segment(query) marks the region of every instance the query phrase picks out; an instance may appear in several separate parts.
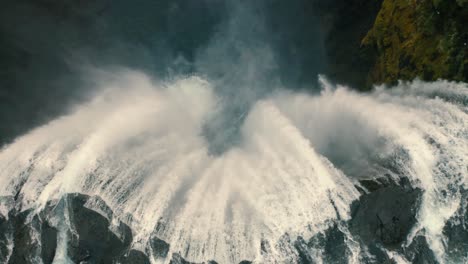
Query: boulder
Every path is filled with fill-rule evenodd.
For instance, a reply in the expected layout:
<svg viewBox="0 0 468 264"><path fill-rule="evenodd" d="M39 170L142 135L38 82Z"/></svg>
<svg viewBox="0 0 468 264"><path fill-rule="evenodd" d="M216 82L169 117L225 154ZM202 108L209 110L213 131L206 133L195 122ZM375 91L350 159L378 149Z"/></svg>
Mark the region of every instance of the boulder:
<svg viewBox="0 0 468 264"><path fill-rule="evenodd" d="M424 235L419 235L414 238L412 242L408 247L404 249L404 253L408 260L415 264L436 264L438 263L435 257L435 256L431 250Z"/></svg>
<svg viewBox="0 0 468 264"><path fill-rule="evenodd" d="M360 239L362 243L367 245L375 243L381 244L387 248L392 249L399 247L405 239L416 221L416 213L419 206L422 193L421 189L408 188L397 185L393 185L376 190L368 194L362 195L359 200L352 205L352 218L350 221L350 232Z"/></svg>
<svg viewBox="0 0 468 264"><path fill-rule="evenodd" d="M150 261L147 255L146 255L142 252L137 250L131 249L116 259L115 263L118 264L150 264Z"/></svg>
<svg viewBox="0 0 468 264"><path fill-rule="evenodd" d="M339 225L336 223L330 227L323 232L319 233L310 239L308 244L310 248L318 247L323 249L323 259L324 263L347 263L348 258L351 253L348 247L347 243L348 243L346 235L340 230ZM312 263L311 261L306 263Z"/></svg>
<svg viewBox="0 0 468 264"><path fill-rule="evenodd" d="M445 227L444 225L443 233L447 240L446 245L446 251L448 259L453 263L468 263L468 190L462 189L462 196L460 205L456 213L447 221Z"/></svg>
<svg viewBox="0 0 468 264"><path fill-rule="evenodd" d="M166 242L165 241L160 239L153 234L152 234L148 242L148 246L150 250L150 251L155 259L160 258L166 258L169 251L170 245Z"/></svg>
<svg viewBox="0 0 468 264"><path fill-rule="evenodd" d="M70 224L71 230L68 243L68 254L71 260L77 263L85 261L89 263L111 263L116 256L120 256L129 246L132 240L132 236L130 228L123 223L119 223L118 228L112 228L109 220L101 214L91 209L84 207L90 196L79 194L69 194L64 198L64 202L68 203L67 209L69 214Z"/></svg>

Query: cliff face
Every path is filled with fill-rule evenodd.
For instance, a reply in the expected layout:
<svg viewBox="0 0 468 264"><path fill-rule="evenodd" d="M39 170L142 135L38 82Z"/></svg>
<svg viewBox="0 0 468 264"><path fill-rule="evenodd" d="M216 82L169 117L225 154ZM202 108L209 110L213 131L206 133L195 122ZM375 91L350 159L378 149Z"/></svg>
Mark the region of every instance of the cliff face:
<svg viewBox="0 0 468 264"><path fill-rule="evenodd" d="M388 83L392 84L399 80L410 80L418 78L428 81L442 79L461 81L468 81L468 0L375 0L371 1L353 0L335 0L330 2L318 1L317 8L322 24L322 28L326 32L325 45L327 53L327 75L336 81L350 85L361 90L369 89L374 84Z"/></svg>
<svg viewBox="0 0 468 264"><path fill-rule="evenodd" d="M378 83L392 83L398 80L409 80L417 77L426 80L447 79L451 80L468 81L468 0L384 0L373 26L362 41L361 49L368 51L367 56L374 56L374 63L370 70L366 80L367 84Z"/></svg>
<svg viewBox="0 0 468 264"><path fill-rule="evenodd" d="M381 7L382 0L330 0L326 1L322 0L316 0L315 5L315 9L320 20L321 28L325 35L324 40L324 44L326 55L326 75L337 82L347 84L353 87L363 89L367 87L366 77L371 69L375 59L374 55L375 51L369 47L361 48L361 42L372 26Z"/></svg>

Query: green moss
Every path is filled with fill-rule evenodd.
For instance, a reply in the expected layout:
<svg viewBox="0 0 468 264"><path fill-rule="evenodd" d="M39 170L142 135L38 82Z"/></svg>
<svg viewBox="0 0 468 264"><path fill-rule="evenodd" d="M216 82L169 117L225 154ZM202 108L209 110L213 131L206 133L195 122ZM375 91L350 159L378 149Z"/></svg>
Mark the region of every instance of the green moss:
<svg viewBox="0 0 468 264"><path fill-rule="evenodd" d="M362 41L362 47L369 49L373 49L376 55L374 64L368 76L368 83L392 83L401 79L406 80L418 77L425 80L434 80L440 78L467 81L467 33L466 26L468 15L468 5L466 0L384 0L381 8L372 28Z"/></svg>

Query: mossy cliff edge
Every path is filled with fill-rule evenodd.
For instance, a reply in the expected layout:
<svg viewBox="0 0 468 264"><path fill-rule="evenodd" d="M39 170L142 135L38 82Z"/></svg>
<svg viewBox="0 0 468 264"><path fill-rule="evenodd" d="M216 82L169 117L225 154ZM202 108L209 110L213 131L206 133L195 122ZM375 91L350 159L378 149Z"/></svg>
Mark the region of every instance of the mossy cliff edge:
<svg viewBox="0 0 468 264"><path fill-rule="evenodd" d="M362 89L369 89L373 84L394 83L400 80L410 80L418 78L428 81L442 79L468 82L468 0L372 0L368 1L356 0L334 0L333 4L334 10L324 9L319 10L324 18L328 18L332 12L334 19L330 20L322 19L327 30L326 46L329 60L328 75L339 82L343 82Z"/></svg>
<svg viewBox="0 0 468 264"><path fill-rule="evenodd" d="M363 48L372 50L377 54L374 65L370 70L367 81L371 83L389 83L399 80L409 80L417 77L425 80L446 79L460 81L466 81L468 77L468 59L467 55L468 29L468 0L384 0L373 27L362 41Z"/></svg>

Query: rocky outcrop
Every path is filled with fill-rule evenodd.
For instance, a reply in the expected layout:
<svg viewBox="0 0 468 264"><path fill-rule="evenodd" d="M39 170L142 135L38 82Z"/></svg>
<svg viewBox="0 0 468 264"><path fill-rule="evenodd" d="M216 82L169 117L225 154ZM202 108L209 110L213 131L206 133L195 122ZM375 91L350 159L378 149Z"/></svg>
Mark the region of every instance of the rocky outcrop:
<svg viewBox="0 0 468 264"><path fill-rule="evenodd" d="M379 189L367 195L363 195L359 201L355 206L352 218L350 222L350 230L366 244L379 243L389 248L396 248L404 241L410 230L416 222L416 215L419 205L419 199L422 193L420 189L408 189L398 186L392 186Z"/></svg>
<svg viewBox="0 0 468 264"><path fill-rule="evenodd" d="M40 259L44 264L52 263L56 248L57 242L57 229L52 226L38 214L31 209L20 211L15 202L16 197L10 196L0 197L0 263L37 263Z"/></svg>
<svg viewBox="0 0 468 264"><path fill-rule="evenodd" d="M377 178L375 179L363 180L359 183L369 192L363 194L352 206L352 217L349 223L349 229L354 238L358 241L364 254L361 254L363 263L395 263L391 255L388 255L388 251L396 252L412 263L435 263L435 258L430 249L423 234L421 234L412 240L408 247L406 244L408 236L417 222L416 216L421 204L421 200L423 193L421 189L412 187L407 178L403 177L397 180L386 177Z"/></svg>
<svg viewBox="0 0 468 264"><path fill-rule="evenodd" d="M2 263L52 263L54 259L59 246L59 232L65 232L68 238L66 247L68 257L75 263L111 263L117 259L140 259L131 251L127 255L132 239L131 229L120 221L115 227L108 218L100 212L89 208L87 202L98 201L105 206L103 201L97 198L79 194L68 194L58 201L50 202L39 213L31 209L17 212L13 207L6 215L0 215L0 259ZM64 218L67 214L69 221L68 225L64 227Z"/></svg>
<svg viewBox="0 0 468 264"><path fill-rule="evenodd" d="M148 242L150 254L152 254L155 259L162 258L166 258L170 248L169 244L163 240L160 239L154 234L153 233Z"/></svg>
<svg viewBox="0 0 468 264"><path fill-rule="evenodd" d="M122 255L117 258L116 263L123 264L150 264L150 261L147 255L140 251L132 249L126 252Z"/></svg>
<svg viewBox="0 0 468 264"><path fill-rule="evenodd" d="M73 262L78 263L85 261L89 263L111 263L115 257L120 255L129 247L132 240L132 234L130 228L126 225L120 222L115 226L111 226L112 214L106 217L100 213L90 208L86 207L86 204L91 198L80 194L70 194L64 198L63 202L67 203L69 212L70 224L71 229L69 235L68 246L68 255ZM97 200L104 206L106 206L101 200ZM109 209L105 211L112 212Z"/></svg>
<svg viewBox="0 0 468 264"><path fill-rule="evenodd" d="M373 26L362 42L363 47L373 50L376 56L375 61L368 75L368 83L391 83L397 80L411 80L415 78L420 78L424 80L435 80L440 78L445 79L463 81L468 81L468 34L466 27L468 20L468 2L459 0L438 1L434 0L410 1L404 0L400 1L384 0Z"/></svg>
<svg viewBox="0 0 468 264"><path fill-rule="evenodd" d="M468 32L466 28L468 21L468 2L461 0L450 0L446 1L432 0L382 0L372 1L352 0L348 1L340 0L334 1L317 1L317 9L326 36L325 43L328 66L326 74L338 82L349 84L361 90L367 90L374 84L392 84L400 80L411 80L418 78L429 81L443 79L468 82Z"/></svg>
<svg viewBox="0 0 468 264"><path fill-rule="evenodd" d="M444 227L443 232L444 235L447 239L447 251L448 259L453 263L468 263L468 196L468 190L462 188L461 193L461 200L459 208L455 214L449 219Z"/></svg>
<svg viewBox="0 0 468 264"><path fill-rule="evenodd" d="M66 256L72 263L89 264L105 264L109 263L122 264L150 264L150 257L157 259L164 259L171 258L170 263L179 264L192 264L176 252L169 256L170 244L152 234L148 242L148 252L143 252L132 248L132 232L129 226L119 221L113 220L113 213L103 200L96 196L91 196L75 193L66 195L58 201L50 201L43 209L38 212L32 209L24 210L15 207L14 197L0 197L0 263L14 264L19 263L39 263L50 264L58 257L64 257L55 254L64 246L59 243L65 242ZM212 260L203 263L212 264L218 263ZM65 240L60 241L60 236L66 236Z"/></svg>
<svg viewBox="0 0 468 264"><path fill-rule="evenodd" d="M348 258L351 253L350 249L348 245L348 238L346 234L341 230L342 228L346 229L346 227L339 225L335 223L330 227L323 232L319 233L314 236L308 241L307 245L309 249L316 248L323 248L322 254L324 263L347 263ZM305 256L304 249L299 250L302 263L313 263L313 259L309 256ZM296 243L296 247L301 244L301 238L300 237Z"/></svg>
<svg viewBox="0 0 468 264"><path fill-rule="evenodd" d="M351 205L352 215L350 221L341 221L333 223L325 230L315 235L307 241L300 237L293 243L298 253L298 263L313 263L316 256L321 256L324 263L347 263L358 245L362 251L360 255L362 263L393 263L392 256L388 255L387 250L399 252L409 260L418 260L429 261L435 259L425 240L424 236L419 237L408 247L403 243L416 223L416 214L419 207L422 193L421 189L413 188L405 181L396 182L387 178L362 181L362 186L367 189L360 198Z"/></svg>
<svg viewBox="0 0 468 264"><path fill-rule="evenodd" d="M421 235L417 235L419 236L415 237L410 245L404 249L404 254L408 260L415 264L436 264L438 263L434 254L429 248L429 246L425 236Z"/></svg>
<svg viewBox="0 0 468 264"><path fill-rule="evenodd" d="M13 230L13 222L9 218L9 211L11 210L10 205L14 197L9 196L5 197L0 197L0 209L4 209L0 211L0 263L7 263L8 259L9 259L12 252L12 246L14 237Z"/></svg>
<svg viewBox="0 0 468 264"><path fill-rule="evenodd" d="M151 260L169 260L173 264L193 264L180 253L170 251L170 244L158 237L155 232L150 236L144 252L132 247L132 232L127 225L113 218L113 212L99 197L80 194L68 194L58 201L50 201L41 211L30 210L21 210L10 204L14 197L0 198L0 263L52 263L61 249L66 248L66 256L74 263L92 263L149 264ZM385 178L361 180L362 196L351 205L351 219L347 221L339 220L328 223L328 227L308 239L301 237L291 237L286 233L278 245L293 249L295 261L301 264L315 263L319 256L324 263L347 263L357 249L361 249L360 259L361 263L395 263L389 252L395 252L411 263L438 263L436 257L430 248L423 229L419 231L411 241L406 241L416 222L416 214L420 204L422 191L403 180L397 181ZM466 221L468 200L466 190L462 190L462 202L459 209L444 227L447 257L454 263L462 263L466 261L466 252L468 236ZM262 241L260 247L262 253L268 254L273 246L270 241ZM202 263L215 264L215 260L208 260ZM248 259L239 263L251 263Z"/></svg>

